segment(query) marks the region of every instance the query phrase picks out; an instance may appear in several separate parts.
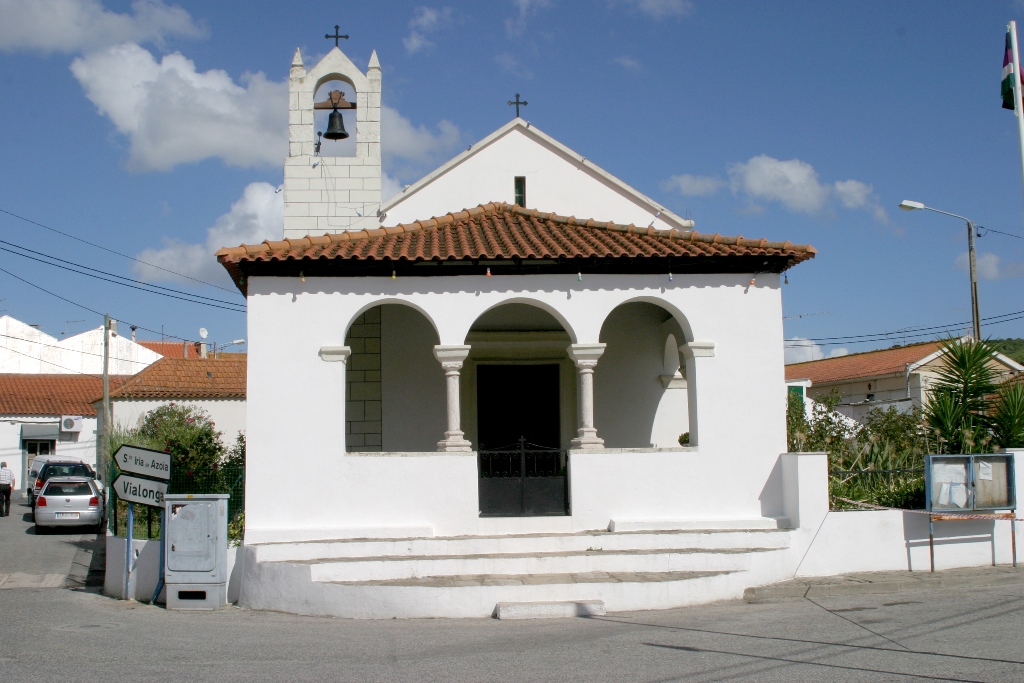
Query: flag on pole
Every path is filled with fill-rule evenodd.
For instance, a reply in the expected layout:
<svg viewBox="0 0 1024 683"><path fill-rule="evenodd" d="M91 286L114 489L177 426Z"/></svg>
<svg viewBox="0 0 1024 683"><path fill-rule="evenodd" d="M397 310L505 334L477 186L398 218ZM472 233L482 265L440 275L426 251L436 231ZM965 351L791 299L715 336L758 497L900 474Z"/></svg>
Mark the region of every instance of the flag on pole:
<svg viewBox="0 0 1024 683"><path fill-rule="evenodd" d="M1011 110L1015 110L1014 103L1013 81L1014 65L1010 31L1006 35L1002 75L1001 89L1002 101L1002 108Z"/></svg>

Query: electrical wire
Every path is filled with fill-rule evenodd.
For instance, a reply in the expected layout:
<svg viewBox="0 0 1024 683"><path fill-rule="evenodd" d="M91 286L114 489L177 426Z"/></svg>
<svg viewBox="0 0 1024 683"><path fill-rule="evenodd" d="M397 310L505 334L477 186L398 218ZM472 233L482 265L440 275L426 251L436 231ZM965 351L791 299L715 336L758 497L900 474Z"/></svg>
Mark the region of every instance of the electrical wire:
<svg viewBox="0 0 1024 683"><path fill-rule="evenodd" d="M37 251L0 239L0 243L45 259L87 270L131 283L195 298L233 306L243 306L245 304L217 299L158 285L141 282L135 279L94 268L82 264L51 256L42 252ZM28 258L33 258L24 254L0 247L4 251ZM58 266L48 263L50 265Z"/></svg>
<svg viewBox="0 0 1024 683"><path fill-rule="evenodd" d="M102 358L104 354L90 352L82 350L77 350L52 344L47 344L43 342L13 336L5 334L0 334L0 338L4 338L28 343L37 345L41 347L57 349L63 351ZM109 356L109 360L146 365L148 365L147 361ZM19 352L9 347L0 347L0 351L7 350L17 353Z"/></svg>
<svg viewBox="0 0 1024 683"><path fill-rule="evenodd" d="M980 230L985 230L987 235L989 233L996 233L1002 235L1024 240L1024 236L1019 235L985 227L983 226L978 226ZM983 235L979 234L978 237L982 237L986 235Z"/></svg>
<svg viewBox="0 0 1024 683"><path fill-rule="evenodd" d="M246 311L242 308L237 308L238 304L234 304L230 302L223 302L230 305L225 305L192 299L187 296L181 296L165 292L152 290L145 287L104 277L84 271L53 263L40 258L21 253L5 247L0 247L0 251L18 255L31 260L103 281L146 292L188 302L241 313Z"/></svg>
<svg viewBox="0 0 1024 683"><path fill-rule="evenodd" d="M51 227L4 209L0 208L0 213L2 213L23 221L107 252L146 266L150 267L205 285L233 293L236 291L196 278L185 275L141 260L76 236Z"/></svg>

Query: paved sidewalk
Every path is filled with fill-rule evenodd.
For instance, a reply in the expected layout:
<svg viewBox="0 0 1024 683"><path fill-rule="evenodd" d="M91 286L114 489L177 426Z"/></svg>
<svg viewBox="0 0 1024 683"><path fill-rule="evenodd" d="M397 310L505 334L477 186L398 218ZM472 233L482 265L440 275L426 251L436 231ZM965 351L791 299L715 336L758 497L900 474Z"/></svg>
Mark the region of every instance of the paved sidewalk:
<svg viewBox="0 0 1024 683"><path fill-rule="evenodd" d="M771 585L749 588L745 591L744 600L750 603L787 598L805 598L848 595L883 594L937 589L990 587L1014 584L1024 584L1024 567L1001 566L994 566L943 570L933 573L926 571L901 571L854 573L828 577L806 577Z"/></svg>

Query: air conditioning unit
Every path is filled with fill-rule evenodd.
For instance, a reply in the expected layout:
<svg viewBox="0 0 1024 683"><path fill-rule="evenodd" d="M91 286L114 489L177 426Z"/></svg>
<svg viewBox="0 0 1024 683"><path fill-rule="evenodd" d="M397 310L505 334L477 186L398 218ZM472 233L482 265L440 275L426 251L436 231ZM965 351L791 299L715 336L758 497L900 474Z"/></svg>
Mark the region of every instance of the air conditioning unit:
<svg viewBox="0 0 1024 683"><path fill-rule="evenodd" d="M83 420L81 416L76 416L66 415L61 417L60 427L60 431L65 432L81 432L83 429Z"/></svg>

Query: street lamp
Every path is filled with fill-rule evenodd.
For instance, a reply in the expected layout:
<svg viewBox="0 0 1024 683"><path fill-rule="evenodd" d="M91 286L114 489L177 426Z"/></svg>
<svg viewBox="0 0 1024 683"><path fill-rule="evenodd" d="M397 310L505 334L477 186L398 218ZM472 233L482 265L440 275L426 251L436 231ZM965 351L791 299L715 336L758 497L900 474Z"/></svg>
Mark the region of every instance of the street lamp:
<svg viewBox="0 0 1024 683"><path fill-rule="evenodd" d="M224 343L220 348L221 351L228 347L236 345L242 345L246 343L245 339L238 339L228 343ZM218 352L216 342L214 344L214 357L216 358Z"/></svg>
<svg viewBox="0 0 1024 683"><path fill-rule="evenodd" d="M918 210L926 210L958 218L966 222L968 233L969 259L969 266L971 289L971 299L973 330L974 340L981 341L980 318L978 302L975 245L975 227L973 221L963 216L929 207L922 203L908 200L904 200L899 203L899 208L907 211Z"/></svg>

